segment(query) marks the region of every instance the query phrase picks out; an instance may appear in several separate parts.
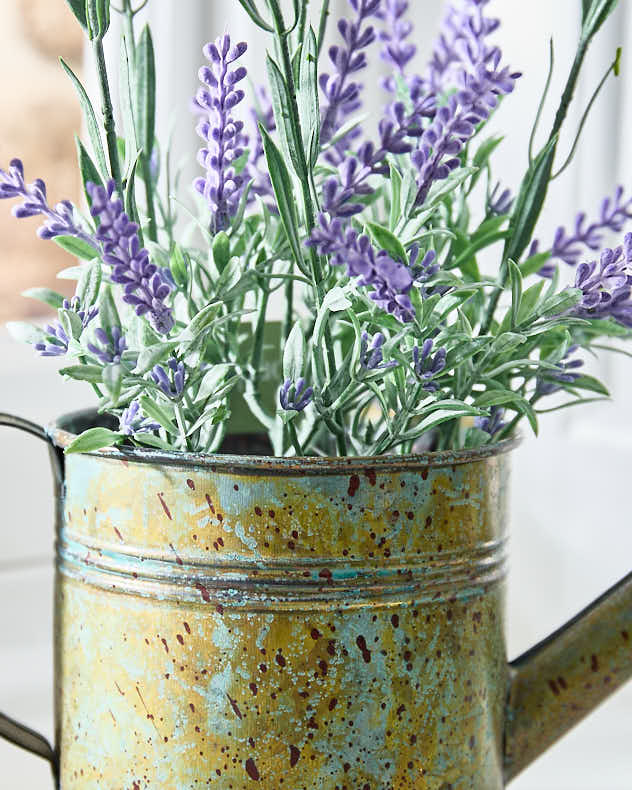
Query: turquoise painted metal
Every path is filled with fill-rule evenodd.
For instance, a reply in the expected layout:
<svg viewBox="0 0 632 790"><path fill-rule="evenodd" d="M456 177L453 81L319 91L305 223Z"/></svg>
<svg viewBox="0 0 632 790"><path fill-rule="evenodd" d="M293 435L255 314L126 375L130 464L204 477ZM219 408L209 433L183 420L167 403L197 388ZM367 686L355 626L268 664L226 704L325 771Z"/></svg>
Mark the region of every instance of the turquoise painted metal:
<svg viewBox="0 0 632 790"><path fill-rule="evenodd" d="M58 486L55 651L56 746L5 716L0 717L0 735L50 760L56 781L63 790L215 787L230 790L260 787L271 790L494 790L501 787L632 674L632 575L554 636L512 664L507 665L503 623L506 532L510 441L482 450L403 457L324 459L286 459L237 455L193 456L112 449L93 454L62 456L72 434L95 422L92 413L67 416L49 430L3 415L0 421L49 439Z"/></svg>

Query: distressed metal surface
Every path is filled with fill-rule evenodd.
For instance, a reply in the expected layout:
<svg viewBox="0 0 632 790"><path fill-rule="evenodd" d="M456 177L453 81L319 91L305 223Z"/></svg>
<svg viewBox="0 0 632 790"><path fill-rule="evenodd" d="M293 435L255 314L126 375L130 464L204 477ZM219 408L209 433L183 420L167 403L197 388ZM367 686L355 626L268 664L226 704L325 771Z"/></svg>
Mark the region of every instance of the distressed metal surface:
<svg viewBox="0 0 632 790"><path fill-rule="evenodd" d="M632 676L632 572L564 627L516 661L511 664L512 681L506 723L506 781L511 779Z"/></svg>
<svg viewBox="0 0 632 790"><path fill-rule="evenodd" d="M243 471L214 466L139 463L105 455L67 457L66 488L58 553L59 670L58 707L62 788L242 788L338 790L502 787L502 728L507 679L502 621L505 523L508 459L502 454L469 462L403 470L377 469L368 460L362 468L302 471L300 462L272 472L247 462Z"/></svg>

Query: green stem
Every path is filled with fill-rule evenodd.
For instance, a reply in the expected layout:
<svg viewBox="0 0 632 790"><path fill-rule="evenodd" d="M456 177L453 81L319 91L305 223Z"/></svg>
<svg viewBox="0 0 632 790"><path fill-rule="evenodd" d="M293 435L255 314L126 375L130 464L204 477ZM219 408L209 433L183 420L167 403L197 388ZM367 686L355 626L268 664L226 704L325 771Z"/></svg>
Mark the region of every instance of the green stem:
<svg viewBox="0 0 632 790"><path fill-rule="evenodd" d="M318 38L318 54L320 55L324 42L327 26L327 22L329 14L329 10L330 0L323 0L320 18Z"/></svg>
<svg viewBox="0 0 632 790"><path fill-rule="evenodd" d="M306 25L308 5L310 0L302 0L301 9L298 26L298 43L300 44L304 41Z"/></svg>
<svg viewBox="0 0 632 790"><path fill-rule="evenodd" d="M304 455L293 421L288 424L289 433L292 444L298 457L302 457Z"/></svg>
<svg viewBox="0 0 632 790"><path fill-rule="evenodd" d="M283 334L283 342L287 341L293 326L293 313L294 291L294 284L292 279L288 279L285 288L285 296L286 310Z"/></svg>
<svg viewBox="0 0 632 790"><path fill-rule="evenodd" d="M96 38L93 42L93 47L101 95L102 111L112 178L116 184L119 194L123 194L122 189L121 174L113 109L105 59L102 39Z"/></svg>

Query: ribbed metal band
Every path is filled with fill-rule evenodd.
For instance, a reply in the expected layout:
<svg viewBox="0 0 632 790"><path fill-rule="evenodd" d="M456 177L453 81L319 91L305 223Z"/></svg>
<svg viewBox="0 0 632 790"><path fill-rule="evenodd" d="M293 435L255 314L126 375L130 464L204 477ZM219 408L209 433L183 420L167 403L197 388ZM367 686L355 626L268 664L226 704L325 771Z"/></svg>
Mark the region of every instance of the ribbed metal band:
<svg viewBox="0 0 632 790"><path fill-rule="evenodd" d="M467 550L382 559L374 565L363 559L308 558L304 560L225 558L223 562L207 563L168 558L144 557L83 543L66 538L58 543L57 564L62 575L102 589L163 600L184 601L254 610L291 608L295 610L373 606L380 602L387 605L407 600L423 602L466 598L474 595L505 578L505 541L485 543Z"/></svg>

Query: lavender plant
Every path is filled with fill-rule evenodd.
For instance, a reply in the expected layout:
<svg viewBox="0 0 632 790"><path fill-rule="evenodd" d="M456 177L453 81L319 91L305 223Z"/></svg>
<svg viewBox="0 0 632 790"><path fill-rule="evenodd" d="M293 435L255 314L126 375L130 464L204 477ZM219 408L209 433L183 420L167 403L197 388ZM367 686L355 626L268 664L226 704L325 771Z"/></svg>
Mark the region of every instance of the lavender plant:
<svg viewBox="0 0 632 790"><path fill-rule="evenodd" d="M109 0L67 0L90 41L99 78L102 125L78 77L62 62L80 97L89 140L76 142L87 211L65 200L51 208L42 179L28 183L18 158L0 173L0 199L17 199L15 217L42 216L41 238L55 242L81 261L59 275L77 282L71 300L46 288L26 293L47 303L58 315L45 325L12 324L12 331L43 356L64 357L62 375L91 384L108 428L95 426L76 439L68 453L122 444L201 453L219 452L228 432L266 432L275 455L367 455L477 446L508 437L524 417L536 432L538 413L608 396L604 385L582 371L584 353L603 348L603 337L628 337L632 329L632 234L591 261L610 231L621 233L632 216L631 201L620 186L592 222L580 213L571 232L560 227L548 249L534 238L538 220L554 173L559 137L587 49L617 0L584 0L578 50L549 135L538 154L533 154L534 127L526 172L515 193L491 177L498 138L484 138L485 125L501 101L510 100L521 75L509 66L498 44L500 20L488 15L489 0L453 0L424 72L415 73L416 48L411 4L405 0L349 0L348 14L328 31L329 2L322 2L316 30L309 26L308 0L294 0L292 18L287 18L279 0L238 0L246 13L272 40L266 63L269 84L248 89L242 58L248 46L225 33L204 48L191 121L204 143L197 156L201 170L190 190L197 201L196 234L180 230L170 154L155 139L156 80L151 31L136 31L137 7L129 0L111 10ZM383 114L374 140L362 121L364 70L372 57L387 63ZM115 122L103 45L112 10L123 15L121 46L121 129ZM497 257L496 274L482 275L477 257L485 250ZM283 291L283 320L271 321L272 296ZM618 52L606 75L618 70Z"/></svg>

